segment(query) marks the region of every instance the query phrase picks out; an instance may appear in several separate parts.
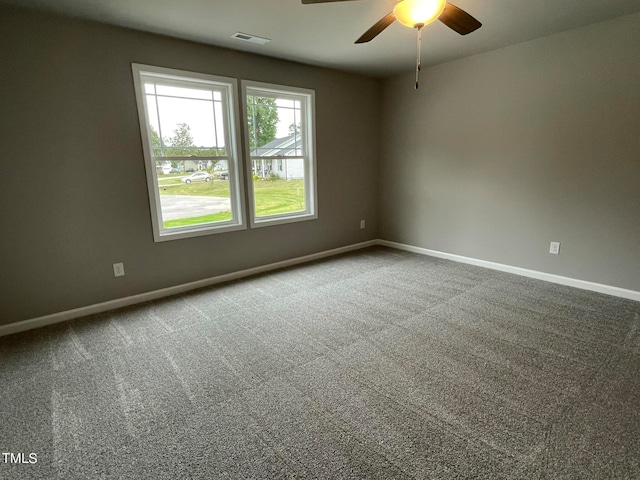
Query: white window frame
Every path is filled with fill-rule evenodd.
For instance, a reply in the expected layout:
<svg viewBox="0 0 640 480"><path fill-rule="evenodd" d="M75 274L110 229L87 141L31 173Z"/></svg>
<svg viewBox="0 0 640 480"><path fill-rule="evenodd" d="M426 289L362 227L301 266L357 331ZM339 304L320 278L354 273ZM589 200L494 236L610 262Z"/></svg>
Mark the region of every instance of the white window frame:
<svg viewBox="0 0 640 480"><path fill-rule="evenodd" d="M238 88L237 79L133 63L132 67L146 172L154 239L155 242L159 242L246 229L244 217L243 165L239 160L238 152L240 151L238 134L241 130L239 117L236 113L238 108L237 93ZM166 229L163 225L156 166L147 121L147 108L145 91L143 87L142 76L153 76L171 81L176 81L186 84L201 84L210 85L222 91L223 105L223 114L225 121L225 147L228 158L230 199L232 219L227 221Z"/></svg>
<svg viewBox="0 0 640 480"><path fill-rule="evenodd" d="M253 81L241 80L243 111L242 115L244 136L245 166L247 177L250 217L250 223L252 228L318 219L317 206L317 177L315 141L315 91L308 89ZM303 130L305 136L302 143L305 147L303 155L305 178L305 211L256 217L253 183L253 161L250 144L248 122L247 95L260 96L274 96L301 100L304 104L303 110L306 126ZM278 156L272 159L277 160Z"/></svg>

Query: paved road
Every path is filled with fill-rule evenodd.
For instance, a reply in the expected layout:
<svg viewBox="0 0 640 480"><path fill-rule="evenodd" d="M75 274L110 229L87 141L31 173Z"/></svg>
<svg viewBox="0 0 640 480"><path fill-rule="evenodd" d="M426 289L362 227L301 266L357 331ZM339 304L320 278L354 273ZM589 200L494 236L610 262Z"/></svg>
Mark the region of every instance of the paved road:
<svg viewBox="0 0 640 480"><path fill-rule="evenodd" d="M229 198L220 197L198 196L174 195L160 195L161 200L163 220L174 220L184 218L194 217L222 212L225 211L230 211L230 202Z"/></svg>

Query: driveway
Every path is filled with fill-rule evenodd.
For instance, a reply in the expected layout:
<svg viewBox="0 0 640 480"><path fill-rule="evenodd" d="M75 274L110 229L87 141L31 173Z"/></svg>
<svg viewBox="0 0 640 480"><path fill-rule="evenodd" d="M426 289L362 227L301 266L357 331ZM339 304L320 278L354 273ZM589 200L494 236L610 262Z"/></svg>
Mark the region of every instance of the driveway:
<svg viewBox="0 0 640 480"><path fill-rule="evenodd" d="M198 196L174 195L160 195L162 210L162 216L164 221L195 217L217 213L225 211L230 211L230 199L222 197Z"/></svg>

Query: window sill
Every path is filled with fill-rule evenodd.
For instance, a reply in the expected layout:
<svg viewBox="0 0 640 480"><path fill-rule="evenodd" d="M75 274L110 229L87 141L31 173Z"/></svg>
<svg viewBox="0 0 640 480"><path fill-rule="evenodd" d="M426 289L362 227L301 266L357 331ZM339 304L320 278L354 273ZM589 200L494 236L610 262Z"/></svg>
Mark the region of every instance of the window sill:
<svg viewBox="0 0 640 480"><path fill-rule="evenodd" d="M158 232L154 231L154 242L162 242L189 238L210 235L232 232L233 231L245 230L247 227L243 224L227 224L218 226L204 225L199 227L195 226L192 228L182 228L174 230L165 230Z"/></svg>

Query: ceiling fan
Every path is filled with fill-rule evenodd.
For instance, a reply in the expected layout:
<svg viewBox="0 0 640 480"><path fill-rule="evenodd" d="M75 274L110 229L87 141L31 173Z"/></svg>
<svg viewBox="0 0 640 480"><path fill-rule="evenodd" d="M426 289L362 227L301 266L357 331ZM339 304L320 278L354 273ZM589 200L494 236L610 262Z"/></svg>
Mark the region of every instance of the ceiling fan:
<svg viewBox="0 0 640 480"><path fill-rule="evenodd" d="M365 43L372 40L396 20L402 24L411 28L416 28L418 32L416 68L416 90L418 87L418 77L421 66L420 51L422 28L428 24L438 20L461 35L466 35L480 28L482 24L472 16L458 7L444 0L400 0L392 11L376 23L354 42L358 44ZM301 0L303 4L311 4L341 2L352 0Z"/></svg>

